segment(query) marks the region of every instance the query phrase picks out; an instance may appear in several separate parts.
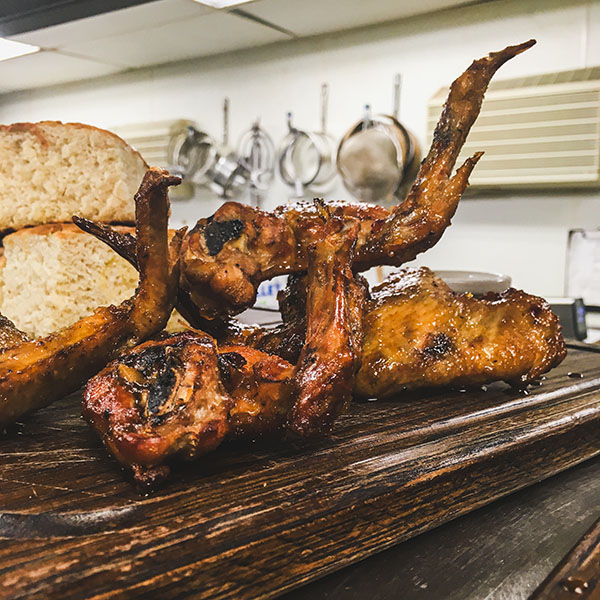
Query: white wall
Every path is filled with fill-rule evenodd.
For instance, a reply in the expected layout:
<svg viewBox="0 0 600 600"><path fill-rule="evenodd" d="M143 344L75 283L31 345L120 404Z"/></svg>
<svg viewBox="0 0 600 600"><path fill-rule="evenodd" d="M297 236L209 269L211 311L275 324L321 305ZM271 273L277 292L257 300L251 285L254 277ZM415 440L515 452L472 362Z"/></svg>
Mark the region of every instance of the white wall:
<svg viewBox="0 0 600 600"><path fill-rule="evenodd" d="M479 5L357 30L289 42L200 60L188 61L101 79L0 97L0 121L5 122L56 119L88 122L105 127L147 120L184 117L193 119L215 136L220 136L222 99L226 94L231 100L231 138L235 141L257 115L277 142L285 135L285 112L292 109L298 126L317 128L320 83L330 84L330 131L338 139L360 115L362 106L369 101L377 111L390 111L393 75L400 71L403 76L401 119L424 141L426 102L435 91L451 82L476 57L535 36L539 44L501 69L498 79L600 64L600 0L497 0ZM563 291L566 243L568 228L600 226L600 191L504 194L464 199L450 228L436 247L418 259L418 263L441 269L470 269L503 272L512 276L515 285L543 295L560 295ZM213 211L218 202L199 200L174 204L175 219L191 221ZM279 180L270 191L269 206L286 201L291 193ZM339 181L326 197L345 198L349 196Z"/></svg>

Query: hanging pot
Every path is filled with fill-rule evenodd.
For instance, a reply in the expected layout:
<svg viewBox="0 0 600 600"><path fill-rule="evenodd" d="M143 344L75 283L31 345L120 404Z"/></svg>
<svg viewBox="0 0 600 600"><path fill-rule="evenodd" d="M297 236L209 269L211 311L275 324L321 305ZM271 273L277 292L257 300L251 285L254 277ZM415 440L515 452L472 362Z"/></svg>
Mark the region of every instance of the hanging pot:
<svg viewBox="0 0 600 600"><path fill-rule="evenodd" d="M214 159L206 171L204 179L210 189L222 198L229 198L238 196L244 191L248 184L249 180L249 171L240 160L237 154L229 149L229 99L225 97L223 107L223 141L221 149L215 153Z"/></svg>
<svg viewBox="0 0 600 600"><path fill-rule="evenodd" d="M403 126L398 119L400 90L400 77L396 76L394 88L394 109L392 115L383 114L372 116L369 105L365 107L364 118L354 124L341 140L337 152L336 164L345 186L355 197L363 201L377 203L395 203L398 197L402 197L416 175L420 159L420 151L417 142L412 133Z"/></svg>

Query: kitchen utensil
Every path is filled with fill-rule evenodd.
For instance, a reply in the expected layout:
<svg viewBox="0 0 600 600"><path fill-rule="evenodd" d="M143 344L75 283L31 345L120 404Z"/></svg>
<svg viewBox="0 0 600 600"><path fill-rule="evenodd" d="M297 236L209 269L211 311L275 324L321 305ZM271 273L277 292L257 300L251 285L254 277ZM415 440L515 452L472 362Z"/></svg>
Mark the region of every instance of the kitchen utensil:
<svg viewBox="0 0 600 600"><path fill-rule="evenodd" d="M336 160L337 168L348 191L362 201L378 203L393 203L395 197L403 197L405 190L416 174L420 158L420 152L415 137L398 121L399 111L401 80L400 75L396 75L394 82L393 105L392 115L380 114L372 117L370 105L366 106L363 118L350 128L339 143Z"/></svg>
<svg viewBox="0 0 600 600"><path fill-rule="evenodd" d="M171 135L168 145L168 157L169 171L182 177L184 181L199 184L205 183L206 173L214 162L217 152L215 141L206 133L197 129L192 125L188 125Z"/></svg>
<svg viewBox="0 0 600 600"><path fill-rule="evenodd" d="M481 295L490 292L501 293L511 286L512 281L510 276L500 274L483 272L450 270L444 271L443 270L434 272L455 292L460 293L471 293L477 295Z"/></svg>
<svg viewBox="0 0 600 600"><path fill-rule="evenodd" d="M258 207L262 204L263 195L273 180L276 158L273 140L261 126L258 118L249 130L244 133L240 139L237 150L241 162L249 172L249 189L252 204Z"/></svg>
<svg viewBox="0 0 600 600"><path fill-rule="evenodd" d="M582 298L562 297L546 297L547 302L549 303L554 313L559 317L562 328L562 333L565 338L574 338L578 340L586 340L588 333L586 315L586 307Z"/></svg>
<svg viewBox="0 0 600 600"><path fill-rule="evenodd" d="M327 121L328 87L326 83L321 86L321 132L310 132L296 128L292 123L292 113L288 111L287 120L289 132L281 142L279 155L279 172L284 182L294 189L297 197L302 197L306 188L316 192L321 191L335 178L335 143L332 137L327 134Z"/></svg>
<svg viewBox="0 0 600 600"><path fill-rule="evenodd" d="M221 150L215 154L215 158L206 173L209 188L223 198L228 198L237 196L241 194L248 184L250 175L248 170L241 162L237 154L229 149L229 99L225 97L223 105L223 141Z"/></svg>

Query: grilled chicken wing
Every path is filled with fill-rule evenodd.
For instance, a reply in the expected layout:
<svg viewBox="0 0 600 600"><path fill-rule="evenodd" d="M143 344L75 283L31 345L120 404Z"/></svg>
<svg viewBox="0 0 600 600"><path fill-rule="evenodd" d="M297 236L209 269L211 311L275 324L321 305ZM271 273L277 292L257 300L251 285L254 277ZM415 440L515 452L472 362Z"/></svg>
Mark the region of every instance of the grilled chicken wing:
<svg viewBox="0 0 600 600"><path fill-rule="evenodd" d="M333 216L357 218L360 223L354 263L354 270L363 270L375 265L401 265L435 244L449 225L469 176L481 154L471 157L452 175L456 160L471 127L479 113L483 97L490 80L499 67L511 58L531 47L536 41L532 40L516 46L511 46L474 62L453 84L439 122L434 133L432 146L405 201L391 210L379 206L342 203L328 203ZM202 315L209 318L237 314L254 303L259 282L277 275L306 271L308 258L298 241L309 218L319 219L319 210L312 204L301 204L281 208L269 213L236 202L227 202L211 217L199 221L184 240L181 284Z"/></svg>
<svg viewBox="0 0 600 600"><path fill-rule="evenodd" d="M544 299L511 288L501 294L488 294L481 298L455 293L428 269L404 268L375 288L366 304L363 322L364 336L361 355L361 364L353 393L368 397L384 397L412 388L448 385L473 385L502 380L518 386L534 379L559 364L566 354L559 321ZM256 329L244 342L266 352L282 356L295 363L304 343L306 292L306 276L292 276L280 297L283 325L270 330Z"/></svg>
<svg viewBox="0 0 600 600"><path fill-rule="evenodd" d="M411 388L447 385L470 385L502 380L519 385L534 379L560 363L567 354L558 319L544 299L511 288L500 294L490 293L481 298L455 293L427 268L404 269L373 290L365 317L365 335L362 354L362 366L357 377L355 393L369 397L385 397Z"/></svg>
<svg viewBox="0 0 600 600"><path fill-rule="evenodd" d="M290 392L293 367L278 357L268 355L251 348L234 346L222 348L219 353L213 339L202 332L188 331L163 340L146 342L123 354L87 383L83 400L83 415L99 435L107 448L122 464L132 468L135 479L141 486L152 488L169 474L168 462L175 457L192 460L214 449L227 437L255 436L273 432L281 428L285 421L292 397Z"/></svg>
<svg viewBox="0 0 600 600"><path fill-rule="evenodd" d="M168 474L167 461L176 456L191 460L213 449L227 437L251 437L289 428L303 435L326 433L350 401L360 357L364 288L355 281L351 268L358 226L355 221L330 218L325 207L322 217L305 228L301 243L308 255L306 319L307 331L297 366L248 346L223 346L218 350L213 339L203 332L191 331L163 340L147 342L119 357L88 383L84 393L84 415L119 461L132 467L137 482L149 486L154 485Z"/></svg>
<svg viewBox="0 0 600 600"><path fill-rule="evenodd" d="M147 172L135 197L136 206L137 260L140 272L140 283L135 295L118 306L103 307L71 326L47 337L31 341L4 320L0 325L2 346L0 353L0 425L6 425L26 414L44 406L76 389L126 347L139 342L163 328L172 310L177 287L180 246L184 231L177 232L169 245L167 238L168 201L167 192L168 186L177 184L180 180L159 169L152 169Z"/></svg>
<svg viewBox="0 0 600 600"><path fill-rule="evenodd" d="M298 362L295 381L298 389L298 395L290 414L289 423L291 429L304 436L321 434L330 431L334 421L347 407L350 402L356 373L360 364L360 353L362 342L362 322L365 296L364 289L355 279L351 269L358 230L358 221L352 220L347 222L337 217L329 217L325 205L320 205L325 214L320 223L312 219L303 229L302 247L306 248L307 266L306 337Z"/></svg>

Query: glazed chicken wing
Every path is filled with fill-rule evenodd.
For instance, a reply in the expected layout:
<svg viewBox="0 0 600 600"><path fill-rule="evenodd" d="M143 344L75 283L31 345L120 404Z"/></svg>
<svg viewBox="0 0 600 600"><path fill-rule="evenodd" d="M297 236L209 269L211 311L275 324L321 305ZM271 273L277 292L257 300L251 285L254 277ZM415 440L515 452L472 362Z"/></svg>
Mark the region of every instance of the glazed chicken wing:
<svg viewBox="0 0 600 600"><path fill-rule="evenodd" d="M365 314L365 335L362 354L362 365L357 377L355 393L368 397L385 397L407 389L432 386L481 384L499 380L519 385L534 379L560 363L567 353L558 318L543 299L512 288L500 294L488 293L481 299L468 294L457 294L427 268L408 268L402 270L374 289Z"/></svg>
<svg viewBox="0 0 600 600"><path fill-rule="evenodd" d="M365 295L365 289L355 280L352 270L352 265L358 230L358 222L353 219L346 223L341 218L329 216L327 207L320 205L325 214L320 221L313 220L303 228L301 246L306 248L307 262L306 336L298 361L296 376L298 395L290 414L289 423L291 429L304 436L321 434L330 431L336 418L346 409L350 402L356 373L360 364L360 354L362 343L362 325Z"/></svg>
<svg viewBox="0 0 600 600"><path fill-rule="evenodd" d="M172 310L177 288L180 247L184 231L178 232L169 243L167 239L168 200L167 193L168 186L177 184L180 180L159 169L151 169L146 174L136 196L136 247L140 276L139 286L134 296L120 305L97 309L93 314L66 328L45 338L30 341L5 319L0 322L0 427L5 425L75 390L129 345L138 343L163 328Z"/></svg>
<svg viewBox="0 0 600 600"><path fill-rule="evenodd" d="M175 457L191 460L213 449L228 437L252 437L282 430L286 427L304 436L328 433L335 419L349 404L359 363L362 340L362 319L365 295L363 286L355 281L351 268L358 226L355 221L330 217L324 206L321 218L305 228L302 242L309 258L306 280L307 298L304 314L307 325L297 366L248 346L228 345L218 349L213 339L203 332L191 331L162 340L147 342L119 357L88 383L84 395L84 415L116 458L132 468L137 482L152 487L168 474L168 461Z"/></svg>
<svg viewBox="0 0 600 600"><path fill-rule="evenodd" d="M282 359L245 347L224 347L218 352L215 340L201 332L189 331L158 341L148 341L123 354L87 383L83 400L83 414L118 461L131 468L137 483L148 488L154 487L169 474L169 461L176 457L186 460L193 460L214 449L227 437L252 437L274 432L282 428L292 401L291 386L293 367Z"/></svg>
<svg viewBox="0 0 600 600"><path fill-rule="evenodd" d="M532 46L536 41L532 40L516 46L511 46L474 62L451 86L448 98L434 134L431 148L405 201L391 210L380 206L337 202L327 204L333 216L358 218L360 224L354 262L354 270L364 270L376 265L401 265L435 244L448 226L480 154L471 157L452 175L456 160L470 129L479 113L484 94L493 75L503 63ZM184 240L181 284L202 315L209 318L240 313L254 303L258 286L262 281L277 275L306 271L308 258L298 241L310 218L319 219L319 211L312 203L280 208L270 213L235 202L227 202L211 217L199 221Z"/></svg>
<svg viewBox="0 0 600 600"><path fill-rule="evenodd" d="M312 202L299 203L267 212L236 202L226 202L210 217L199 221L184 239L180 286L177 308L192 325L218 337L227 333L228 324L220 318L237 314L254 304L259 283L275 276L306 271L309 258L301 242L305 228L321 218L320 209ZM468 177L481 155L477 153L452 174L458 155L479 112L486 89L495 72L507 61L532 46L536 40L530 40L475 61L452 85L441 116L434 133L431 148L406 199L391 210L381 206L338 202L327 202L330 216L358 220L359 224L353 267L354 271L365 270L376 265L402 265L435 244L449 225L468 182ZM81 219L77 224L104 241L133 263L132 255L133 239L125 234L109 234Z"/></svg>

